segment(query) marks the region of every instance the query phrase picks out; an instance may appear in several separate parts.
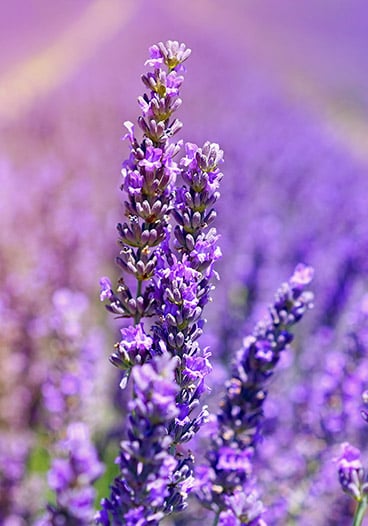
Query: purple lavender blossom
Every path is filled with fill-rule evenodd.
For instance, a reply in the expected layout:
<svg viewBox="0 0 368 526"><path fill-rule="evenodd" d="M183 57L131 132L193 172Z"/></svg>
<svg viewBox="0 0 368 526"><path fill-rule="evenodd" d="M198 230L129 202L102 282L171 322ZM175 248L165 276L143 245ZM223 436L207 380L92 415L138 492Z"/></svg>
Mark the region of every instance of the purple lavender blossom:
<svg viewBox="0 0 368 526"><path fill-rule="evenodd" d="M207 142L202 148L190 143L186 145L186 155L179 163L182 169L183 185L177 188L173 214L176 224L174 230L175 240L172 248L168 247L158 250L159 264L155 285L155 297L158 307L159 322L154 325L155 345L162 350L179 357L180 363L177 373L177 381L180 387L180 391L177 401L185 418L177 420L169 428L177 444L190 440L206 420L207 407L203 407L197 416L191 416L194 411L198 409L201 395L205 390L205 379L212 368L208 359L210 355L207 349L201 349L198 341L204 325L203 310L210 298L210 293L213 288L211 278L216 275L213 264L222 256L217 244L218 238L215 228L208 228L217 215L213 207L219 196L218 187L223 175L216 164L223 160L223 154L218 145ZM196 373L189 372L195 366Z"/></svg>
<svg viewBox="0 0 368 526"><path fill-rule="evenodd" d="M122 442L119 459L120 473L111 486L110 497L102 501L102 510L97 514L96 522L105 526L130 524L157 525L165 514L180 510L183 505L183 493L185 497L190 488L185 466L181 466L181 461L168 452L174 441L167 432L168 423L178 415L179 410L175 401L178 389L174 381L174 372L177 366L177 360L166 355L156 357L148 363L132 368L132 379L134 396L129 405L130 414L127 440ZM181 468L182 481L177 478Z"/></svg>
<svg viewBox="0 0 368 526"><path fill-rule="evenodd" d="M221 411L218 415L219 424L224 443L234 440L238 440L247 447L254 447L259 440L263 413L262 407L267 394L265 386L280 358L280 354L292 342L293 338L290 328L300 320L306 311L312 307L313 294L303 289L311 282L313 274L312 268L302 265L298 265L289 282L282 285L276 294L274 303L269 309L269 315L256 326L252 335L244 339L243 348L238 351L233 375L227 386L226 392Z"/></svg>
<svg viewBox="0 0 368 526"><path fill-rule="evenodd" d="M205 378L211 369L208 349L201 349L197 341L202 332L204 322L202 314L212 288L213 264L221 255L217 242L218 238L215 228L207 229L217 216L213 206L219 196L218 187L222 175L217 166L223 155L217 144L205 143L202 149L192 144L187 145L187 156L177 164L173 159L179 150L180 144L170 144L169 138L181 128L181 122L169 120L181 103L178 94L183 79L177 74L184 71L182 63L190 54L184 45L170 41L150 48L151 58L147 63L156 69L141 78L151 93L138 99L143 115L137 121L144 134L143 142L139 146L131 123L126 123L131 150L129 158L123 165L123 188L128 199L125 203L125 211L130 223L118 224L122 250L117 260L124 274L115 293L108 278L101 278L101 300L108 300L108 309L121 317L132 318L135 324L121 330L122 338L111 358L112 363L125 371L121 386L125 387L131 371L141 371L134 373L133 386L134 395L128 440L122 443L120 457L120 474L111 488L110 498L104 500L97 520L102 524L123 524L140 521L144 524L156 524L165 515L185 508L187 497L193 484L193 458L191 452L181 453L178 446L190 440L208 418L207 406L200 408L199 399L206 388ZM157 355L163 355L162 360L171 356L175 371L175 414L165 416L165 405L161 408L163 421L157 416L150 422L141 423L138 416L148 411L144 391L150 384L153 369L147 365L157 363ZM154 463L146 461L147 467L131 466L140 459L154 455L156 450L158 456ZM152 452L146 450L150 443L139 428L152 427ZM155 315L151 336L146 332L142 320ZM125 276L131 274L136 280L135 291L128 287ZM175 222L175 243L172 238L171 216ZM134 461L132 452L138 447L142 450ZM132 472L140 478L139 483L127 475ZM180 187L176 180L180 174L183 180ZM160 403L165 404L165 396Z"/></svg>
<svg viewBox="0 0 368 526"><path fill-rule="evenodd" d="M284 283L277 292L274 303L269 309L269 315L256 326L252 335L244 339L242 348L238 353L234 364L232 378L226 383L226 392L221 404L221 409L217 416L217 428L211 439L211 447L206 456L209 463L206 477L199 486L202 504L214 511L217 517L230 517L227 501L240 491L249 497L243 499L243 504L238 509L234 524L262 525L263 506L258 501L256 488L250 489L254 485L251 460L255 448L261 440L263 413L263 405L267 395L266 385L280 358L280 354L287 348L293 338L290 328L298 322L312 305L313 294L305 289L313 277L313 269L304 265L298 265L288 283Z"/></svg>
<svg viewBox="0 0 368 526"><path fill-rule="evenodd" d="M338 465L339 480L343 490L351 495L355 500L360 501L362 498L364 493L368 493L368 486L367 477L360 458L360 450L345 442L342 446L341 456L336 460Z"/></svg>
<svg viewBox="0 0 368 526"><path fill-rule="evenodd" d="M128 132L125 137L130 141L130 154L128 160L123 163L122 175L123 179L122 188L126 194L125 211L128 221L118 224L120 239L121 251L117 261L124 274L120 279L115 293L108 278L101 278L101 300L108 300L108 309L119 316L133 319L136 326L142 319L156 314L151 281L157 265L156 247L164 243L168 234L169 217L173 204L173 190L179 169L174 159L180 148L181 143L171 143L170 138L181 128L179 119L172 120L172 115L180 105L179 90L184 78L177 71L184 71L180 64L190 55L190 50L174 41L168 41L149 48L151 59L146 63L153 67L154 71L142 76L142 80L149 93L138 99L143 115L137 120L144 133L143 140L140 145L135 137L133 123L125 122ZM127 377L131 368L138 360L142 363L152 355L146 347L143 354L134 353L128 358L125 344L121 342L118 346L111 359L115 365L127 370ZM132 275L136 281L135 289L128 285L126 276Z"/></svg>
<svg viewBox="0 0 368 526"><path fill-rule="evenodd" d="M364 453L366 440L366 425L360 414L360 410L365 411L361 393L366 389L367 369L366 353L367 345L367 308L366 295L361 296L361 291L359 287L335 327L320 326L320 319L310 335L298 339L298 352L280 364L284 370L275 384L275 396L267 400L265 430L266 439L259 450L255 466L264 485L270 504L264 518L281 525L290 520L307 526L311 520L322 525L351 524L354 516L355 502L346 494L341 494L336 473L336 464L331 460L337 456L336 445L347 439Z"/></svg>

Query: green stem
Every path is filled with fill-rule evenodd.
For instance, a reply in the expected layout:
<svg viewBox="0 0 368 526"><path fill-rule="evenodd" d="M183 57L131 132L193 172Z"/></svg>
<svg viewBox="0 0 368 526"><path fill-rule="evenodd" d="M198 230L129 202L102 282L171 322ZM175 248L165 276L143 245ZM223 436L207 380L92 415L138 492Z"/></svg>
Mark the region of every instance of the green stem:
<svg viewBox="0 0 368 526"><path fill-rule="evenodd" d="M138 280L137 286L136 299L141 295L142 289L142 281L140 280ZM134 321L135 325L136 325L140 322L141 316L138 312L135 314Z"/></svg>
<svg viewBox="0 0 368 526"><path fill-rule="evenodd" d="M365 513L368 504L367 500L367 496L364 496L360 502L359 502L357 507L355 513L353 524L353 526L361 526Z"/></svg>
<svg viewBox="0 0 368 526"><path fill-rule="evenodd" d="M217 511L214 519L213 526L217 526L219 521L220 511L221 510Z"/></svg>

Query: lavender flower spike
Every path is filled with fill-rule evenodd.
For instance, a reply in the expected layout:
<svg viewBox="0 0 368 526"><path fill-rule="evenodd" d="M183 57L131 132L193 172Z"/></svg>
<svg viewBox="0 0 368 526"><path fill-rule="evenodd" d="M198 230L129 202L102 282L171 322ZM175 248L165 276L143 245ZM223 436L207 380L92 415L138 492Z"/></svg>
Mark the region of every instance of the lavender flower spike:
<svg viewBox="0 0 368 526"><path fill-rule="evenodd" d="M129 159L123 165L123 188L128 197L124 207L129 221L118 225L122 250L117 260L124 273L134 276L136 283L135 290L131 289L123 276L115 293L108 278L101 278L101 300L108 300L108 309L121 317L132 318L134 324L121 330L122 340L116 346L110 361L126 373L120 386L124 387L131 371L135 371L133 383L135 397L131 406L132 413L127 442L123 442L120 457L121 476L114 481L110 498L103 501L103 509L97 519L102 524L157 524L165 515L185 509L187 497L193 485L193 457L190 451L184 452L181 445L190 440L208 418L207 406L200 407L200 398L205 389L205 378L211 370L209 349L201 349L197 341L204 325L202 314L212 288L211 279L215 273L212 265L221 256L216 230L211 226L217 214L213 207L219 196L218 188L222 175L217 165L223 160L223 154L218 145L206 142L202 148L190 143L186 144L186 155L178 164L173 160L181 145L170 143L170 139L180 128L182 124L171 116L180 105L179 90L182 83L183 62L190 54L183 44L169 41L150 48L150 58L146 63L155 69L141 77L149 92L138 100L143 114L137 121L144 134L142 144L137 143L131 123L126 123L131 151ZM146 406L153 396L140 387L144 374L147 390L149 373L160 382L157 358L160 354L174 363L175 395L173 399L175 411L171 411L171 418L163 411L161 421L157 414L152 421ZM152 326L152 338L145 330L142 319L155 316ZM154 498L152 492L154 487L158 488ZM170 220L175 223L174 232Z"/></svg>
<svg viewBox="0 0 368 526"><path fill-rule="evenodd" d="M120 473L111 486L110 498L102 500L102 509L96 518L96 522L105 526L121 525L132 526L138 525L156 526L167 512L175 511L181 496L171 490L180 491L180 481L173 479L180 463L168 452L173 440L167 433L168 422L177 416L179 411L175 402L178 388L174 381L174 371L177 366L177 360L166 355L154 358L151 362L132 368L132 382L135 396L129 405L130 416L127 440L121 443L121 450L119 459Z"/></svg>
<svg viewBox="0 0 368 526"><path fill-rule="evenodd" d="M235 440L244 447L255 447L260 438L263 409L263 404L267 394L265 386L280 358L280 354L293 341L293 334L289 331L313 305L313 293L304 289L312 281L313 271L311 267L299 264L296 268L288 283L284 283L277 292L274 303L269 309L269 315L256 326L252 336L245 338L243 342L243 347L237 354L233 377L227 384L225 397L218 418L222 439L225 444L231 443Z"/></svg>
<svg viewBox="0 0 368 526"><path fill-rule="evenodd" d="M156 248L166 242L169 229L169 217L173 204L173 193L179 168L174 158L180 149L181 143L170 142L170 138L181 128L182 123L172 116L182 103L179 94L184 78L181 74L185 71L182 64L190 54L190 50L173 40L150 47L150 59L145 63L154 69L141 77L148 92L137 100L143 113L138 119L139 126L143 132L143 140L138 143L132 122L125 122L128 133L124 136L130 142L130 156L123 164L122 173L123 182L121 189L126 193L125 210L126 221L117 225L121 249L117 262L123 273L115 291L108 277L101 278L101 301L107 300L107 309L120 317L131 318L136 327L144 318L156 315L152 293L152 278L156 271L157 263ZM125 337L128 333L123 332L122 339L111 358L113 364L125 371L126 379L134 363L142 363L153 356L147 347L142 355L139 349L127 348ZM135 284L127 280L128 276L133 277ZM144 329L141 325L142 336L144 340ZM130 331L136 330L131 326Z"/></svg>
<svg viewBox="0 0 368 526"><path fill-rule="evenodd" d="M157 302L159 318L154 327L154 341L158 348L180 358L176 378L180 388L177 400L181 414L169 427L176 444L189 441L207 419L208 413L206 406L198 411L201 396L205 389L205 379L212 368L209 360L210 354L207 348L202 350L198 342L204 324L203 311L210 298L210 293L213 288L211 280L216 275L213 264L221 257L221 251L218 245L218 236L215 228L209 228L216 216L214 206L219 196L218 188L223 175L217 165L223 161L223 154L218 145L206 142L202 148L190 143L186 143L186 155L180 162L183 185L177 187L175 197L175 207L173 214L176 224L174 231L175 239L172 247L166 246L157 251L159 263L155 281L155 297ZM196 409L198 414L193 416Z"/></svg>
<svg viewBox="0 0 368 526"><path fill-rule="evenodd" d="M279 360L280 354L292 340L291 327L301 319L306 311L312 306L313 294L305 289L313 278L313 268L299 264L289 282L282 285L276 294L275 301L269 309L269 315L256 326L252 335L244 339L243 347L237 354L232 376L226 385L226 390L217 419L217 432L212 436L210 449L207 455L209 466L201 468L204 481L200 485L202 503L215 512L221 524L241 524L255 526L261 526L264 522L261 517L264 508L257 498L257 494L252 477L252 457L254 449L260 442L263 412L263 404L267 395L266 384ZM231 515L229 507L229 498L240 498L241 493L247 496ZM233 522L229 522L232 515Z"/></svg>

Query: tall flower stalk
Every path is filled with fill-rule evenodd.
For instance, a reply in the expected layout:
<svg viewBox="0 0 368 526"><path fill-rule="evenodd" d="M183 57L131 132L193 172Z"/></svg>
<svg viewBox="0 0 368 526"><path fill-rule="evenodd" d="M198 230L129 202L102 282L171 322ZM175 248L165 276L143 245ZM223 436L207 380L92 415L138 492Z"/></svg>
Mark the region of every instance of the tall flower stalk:
<svg viewBox="0 0 368 526"><path fill-rule="evenodd" d="M125 209L126 221L118 224L121 249L117 261L123 273L115 291L107 277L101 279L101 300L108 300L107 308L120 317L131 319L133 323L121 329L122 338L109 360L124 372L121 387L125 387L131 373L133 398L128 426L128 439L122 443L119 459L120 473L111 486L110 496L102 501L102 509L95 518L100 525L115 525L137 523L155 525L166 515L184 509L188 495L193 486L193 454L180 446L191 439L208 417L208 408L200 405L200 396L206 390L205 377L211 370L209 349L201 349L197 341L204 325L203 310L212 288L211 279L215 274L213 264L221 255L216 231L211 225L217 215L213 207L219 196L218 188L222 175L218 167L224 156L218 145L206 142L202 148L189 142L185 146L186 155L177 163L174 159L181 147L181 142L171 144L170 139L183 125L171 116L181 104L179 89L183 81L184 63L191 51L174 40L151 46L149 60L145 63L154 69L141 78L149 92L138 99L142 114L137 121L143 133L143 140L138 143L132 123L127 123L130 154L122 169L123 180L122 189L126 194ZM159 419L157 409L151 408L153 386L141 388L143 378L155 377L157 390L169 362L172 371L171 388L174 403L173 410L163 410ZM151 331L147 329L146 319L152 317Z"/></svg>
<svg viewBox="0 0 368 526"><path fill-rule="evenodd" d="M216 432L212 436L210 449L207 454L208 466L202 466L198 472L201 477L199 483L201 491L201 500L204 505L215 512L215 524L238 524L253 526L260 526L264 524L262 518L263 506L258 498L252 474L252 456L261 439L262 433L263 407L267 394L267 384L280 358L281 352L285 350L294 338L290 330L312 305L313 295L306 288L312 279L313 271L310 266L298 265L289 282L283 284L277 292L273 304L269 309L269 315L256 326L252 335L244 339L242 348L238 351L231 378L226 385L226 389L217 418Z"/></svg>
<svg viewBox="0 0 368 526"><path fill-rule="evenodd" d="M172 248L166 246L161 249L160 267L157 273L155 297L159 307L159 318L154 327L155 345L179 359L179 365L176 372L176 380L180 388L177 400L180 411L179 417L169 426L176 445L189 441L207 418L208 413L206 405L194 414L200 403L200 398L205 389L205 378L211 370L209 349L201 349L198 341L204 324L203 310L210 297L210 292L213 287L211 280L215 273L214 264L221 254L218 244L218 237L215 228L208 228L217 216L213 206L219 196L218 188L222 175L218 167L223 155L217 144L206 143L200 148L193 144L186 144L186 155L180 162L182 176L184 184L176 189L174 217L176 224L174 230L175 240Z"/></svg>
<svg viewBox="0 0 368 526"><path fill-rule="evenodd" d="M111 357L111 362L125 372L125 383L134 364L143 364L147 359L152 357L151 340L146 334L141 320L156 314L154 302L152 278L157 266L156 248L167 238L170 212L172 208L173 192L177 174L179 170L174 158L180 150L181 143L171 143L170 138L181 129L182 123L172 116L181 104L179 93L184 77L180 74L185 71L182 64L189 56L191 51L183 45L169 40L166 44L160 43L150 48L150 59L145 63L152 67L154 71L142 76L143 84L150 91L138 99L143 114L138 118L139 127L143 130L143 140L139 143L134 133L134 125L130 122L125 122L128 132L125 137L130 142L130 156L123 164L122 172L123 182L121 188L125 193L126 199L124 204L126 221L117 225L121 249L117 262L123 272L114 292L109 278L101 278L101 300L108 300L107 308L120 317L132 319L133 325L122 330L122 340Z"/></svg>

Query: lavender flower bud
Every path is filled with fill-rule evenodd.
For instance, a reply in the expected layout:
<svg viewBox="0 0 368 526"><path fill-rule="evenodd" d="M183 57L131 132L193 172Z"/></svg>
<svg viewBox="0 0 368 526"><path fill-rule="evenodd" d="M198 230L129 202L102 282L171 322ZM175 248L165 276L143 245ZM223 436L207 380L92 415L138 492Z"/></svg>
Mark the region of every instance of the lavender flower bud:
<svg viewBox="0 0 368 526"><path fill-rule="evenodd" d="M339 479L343 491L351 495L355 500L360 501L364 494L368 494L368 483L367 476L360 459L360 450L347 443L342 443L342 452L338 460L337 458Z"/></svg>

